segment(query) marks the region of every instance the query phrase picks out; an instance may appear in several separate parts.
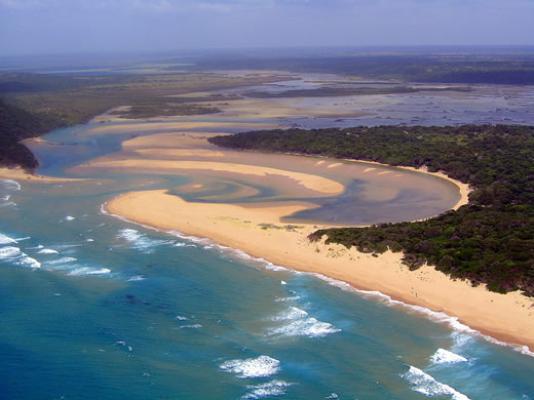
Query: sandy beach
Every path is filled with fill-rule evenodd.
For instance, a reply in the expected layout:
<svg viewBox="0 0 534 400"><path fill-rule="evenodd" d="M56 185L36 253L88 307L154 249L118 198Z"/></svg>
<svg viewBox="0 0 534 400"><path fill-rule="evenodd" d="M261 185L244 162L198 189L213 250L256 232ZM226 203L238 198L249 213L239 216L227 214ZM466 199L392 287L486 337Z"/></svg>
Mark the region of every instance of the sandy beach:
<svg viewBox="0 0 534 400"><path fill-rule="evenodd" d="M19 167L15 168L10 168L2 167L0 170L0 179L10 179L19 181L41 183L62 183L82 181L84 179L72 178L63 178L47 176L40 175L31 173Z"/></svg>
<svg viewBox="0 0 534 400"><path fill-rule="evenodd" d="M265 259L275 264L307 272L317 273L348 283L357 289L376 290L407 303L418 305L456 317L463 323L483 333L504 341L534 347L534 308L532 300L518 293L500 294L489 292L482 286L474 288L464 281L454 281L428 265L413 273L401 261L401 254L389 252L377 257L340 246L309 242L307 236L321 226L313 225L289 225L281 222L279 218L310 206L304 203L266 204L259 206L247 206L228 204L211 204L187 202L177 196L167 194L165 190L127 193L111 200L105 206L107 212L134 222L166 231L178 231L185 234L209 238L217 243L244 251L252 256Z"/></svg>
<svg viewBox="0 0 534 400"><path fill-rule="evenodd" d="M267 154L255 152L240 152L216 147L205 140L212 135L228 133L228 128L259 129L276 126L245 119L241 122L181 121L177 119L163 119L138 123L127 122L93 128L91 133L152 132L125 140L120 152L88 162L75 168L75 173L91 170L133 171L160 176L187 175L191 181L179 187L183 195L194 194L200 201L189 201L164 187L160 190L138 191L124 194L110 200L105 206L107 212L130 221L161 230L208 238L219 244L244 251L252 256L300 271L315 273L348 283L358 289L378 291L409 304L421 306L456 317L463 323L483 333L507 342L534 347L534 302L519 293L500 294L489 292L484 286L474 287L463 281L455 281L428 265L412 273L401 261L402 254L389 252L377 257L340 246L309 242L308 235L317 229L342 224L323 224L286 218L296 213L320 207L312 199L343 194L356 177L365 183L360 189L361 200L379 204L394 203L403 190L418 191L424 186L429 196L419 204L426 206L441 199L439 214L446 209L456 209L468 203L471 187L441 173L407 167L394 168L377 163L354 160L338 160L289 154ZM232 101L225 108L225 113L239 117L295 115L300 106L274 108L267 100ZM277 190L282 199L307 198L311 200L239 203L240 198L258 195L257 183ZM222 181L237 184L233 193L214 195L207 190ZM265 109L257 112L259 103L265 103ZM207 128L213 132L192 132Z"/></svg>
<svg viewBox="0 0 534 400"><path fill-rule="evenodd" d="M212 162L208 161L182 161L160 160L149 159L151 160L124 160L95 162L90 165L94 168L121 168L163 171L198 170L203 170L251 175L258 177L266 177L270 175L290 178L297 184L314 191L325 194L334 195L342 193L344 189L343 185L335 181L323 177L278 169L258 166L245 166L241 164Z"/></svg>

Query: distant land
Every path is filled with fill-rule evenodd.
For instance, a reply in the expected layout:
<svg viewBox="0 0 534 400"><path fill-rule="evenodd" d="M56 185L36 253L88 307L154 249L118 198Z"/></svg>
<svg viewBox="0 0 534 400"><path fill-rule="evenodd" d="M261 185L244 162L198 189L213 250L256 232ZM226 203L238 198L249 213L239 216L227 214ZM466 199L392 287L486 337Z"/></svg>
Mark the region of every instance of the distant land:
<svg viewBox="0 0 534 400"><path fill-rule="evenodd" d="M219 96L200 96L189 98L175 97L181 93L187 93L192 90L221 89L243 85L252 85L285 79L283 75L256 76L247 78L226 76L206 73L125 75L121 74L103 74L89 77L82 74L45 74L10 72L0 73L0 156L0 165L9 166L17 165L29 170L36 169L38 162L28 149L19 141L32 137L42 135L54 129L85 123L92 118L118 107L128 105L113 112L114 115L132 119L139 119L170 115L199 115L219 112L217 108L203 104L213 101L221 101L227 98Z"/></svg>

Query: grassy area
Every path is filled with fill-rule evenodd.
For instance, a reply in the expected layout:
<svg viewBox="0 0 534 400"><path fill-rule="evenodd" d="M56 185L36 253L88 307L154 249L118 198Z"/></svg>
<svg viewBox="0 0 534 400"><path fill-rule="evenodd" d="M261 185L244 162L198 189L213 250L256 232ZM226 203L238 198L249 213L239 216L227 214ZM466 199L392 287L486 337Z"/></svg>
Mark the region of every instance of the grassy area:
<svg viewBox="0 0 534 400"><path fill-rule="evenodd" d="M30 112L53 116L67 125L82 123L117 106L132 106L132 112L126 113L124 117L145 118L166 115L191 115L195 113L204 114L210 112L217 112L216 108L205 104L199 106L198 101L206 101L206 96L182 97L177 96L191 93L217 90L277 81L285 77L274 75L265 75L235 76L207 73L179 73L181 74L147 75L68 76L20 74L0 74L0 97Z"/></svg>
<svg viewBox="0 0 534 400"><path fill-rule="evenodd" d="M416 269L428 262L453 278L468 279L473 285L486 284L490 290L502 292L520 290L530 296L534 296L534 127L508 126L479 126L467 125L458 127L389 127L309 130L292 129L254 132L211 138L211 142L224 147L282 152L290 152L374 161L388 164L419 167L425 165L432 171L442 170L453 178L471 184L474 188L468 205L426 221L378 225L366 228L341 228L320 230L310 236L310 240L319 240L326 235L327 242L340 243L348 247L355 246L359 251L378 254L390 250L404 253L403 262L412 269Z"/></svg>

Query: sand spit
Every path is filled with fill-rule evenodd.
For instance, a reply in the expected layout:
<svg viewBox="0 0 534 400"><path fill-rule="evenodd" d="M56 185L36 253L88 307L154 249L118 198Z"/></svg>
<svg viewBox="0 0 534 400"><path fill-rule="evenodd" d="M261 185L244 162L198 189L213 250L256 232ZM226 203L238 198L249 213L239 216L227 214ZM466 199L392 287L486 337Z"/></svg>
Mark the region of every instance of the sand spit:
<svg viewBox="0 0 534 400"><path fill-rule="evenodd" d="M156 171L191 170L202 170L232 173L246 175L254 175L260 177L266 177L270 175L275 175L290 178L306 188L320 193L332 195L341 194L344 190L344 186L340 183L333 180L320 176L273 168L243 164L205 161L186 161L164 160L127 159L123 160L95 161L90 164L90 168L121 169L125 168Z"/></svg>
<svg viewBox="0 0 534 400"><path fill-rule="evenodd" d="M120 134L127 132L142 132L166 130L169 131L179 131L195 129L207 129L212 128L223 129L227 128L234 129L248 130L255 129L273 129L279 126L276 124L248 122L239 122L201 121L197 122L193 121L177 121L175 120L167 122L132 122L126 119L127 123L107 124L90 129L87 133L94 134L111 134L115 133Z"/></svg>
<svg viewBox="0 0 534 400"><path fill-rule="evenodd" d="M33 174L21 168L12 168L0 167L0 179L10 179L20 181L39 183L60 183L77 182L84 181L84 179L74 178L65 178L45 176Z"/></svg>
<svg viewBox="0 0 534 400"><path fill-rule="evenodd" d="M265 259L275 264L286 266L297 270L315 273L348 283L358 289L378 291L404 302L421 306L456 317L462 322L477 330L507 342L525 344L534 349L534 306L532 300L518 293L500 294L489 292L482 286L474 288L465 282L452 280L428 265L413 273L401 261L401 254L389 252L377 257L340 246L309 242L306 237L319 226L310 224L288 225L280 222L282 217L313 206L305 203L279 202L252 206L206 203L190 203L163 190L128 193L115 198L104 206L108 212L134 222L165 231L178 231L185 234L209 238L222 245L242 250L253 256Z"/></svg>

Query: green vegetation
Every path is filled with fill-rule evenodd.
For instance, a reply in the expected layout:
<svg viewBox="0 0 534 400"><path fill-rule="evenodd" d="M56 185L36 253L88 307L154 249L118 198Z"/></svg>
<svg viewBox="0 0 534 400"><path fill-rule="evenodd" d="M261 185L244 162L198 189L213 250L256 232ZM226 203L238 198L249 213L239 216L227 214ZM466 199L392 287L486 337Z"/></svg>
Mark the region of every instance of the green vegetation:
<svg viewBox="0 0 534 400"><path fill-rule="evenodd" d="M214 113L220 111L215 107L208 104L210 102L227 100L231 98L219 95L199 95L191 98L190 93L252 85L286 79L284 76L270 75L231 76L208 73L183 73L152 75L139 75L111 74L98 76L94 75L54 75L19 73L0 73L0 165L14 166L19 165L29 170L37 168L37 161L26 147L18 141L29 137L41 135L56 128L83 123L98 115L120 106L132 106L117 114L127 118L146 118L160 116L187 115Z"/></svg>
<svg viewBox="0 0 534 400"><path fill-rule="evenodd" d="M283 57L255 56L236 56L224 58L216 57L199 60L198 66L207 70L228 69L249 69L282 70L297 72L327 73L344 74L372 79L392 79L413 82L463 83L467 84L476 83L530 85L534 84L534 58L529 50L523 53L518 48L517 53L501 53L497 50L493 53L460 52L456 49L449 52L430 54L431 50L427 49L425 54L389 51L379 54L339 51L339 54L326 54L319 56L311 54L292 55Z"/></svg>
<svg viewBox="0 0 534 400"><path fill-rule="evenodd" d="M355 246L359 251L377 254L390 250L404 253L403 262L412 269L416 269L428 262L453 278L468 279L474 286L485 282L490 290L504 292L519 290L530 296L534 296L534 127L508 126L480 126L467 125L456 127L390 127L306 130L295 129L253 132L211 138L211 142L226 147L281 152L290 152L374 161L394 165L421 167L425 165L432 171L442 170L451 177L472 185L474 189L470 196L470 203L456 211L450 211L427 221L377 225L365 228L342 228L319 230L310 236L310 240L319 240L327 235L327 242L340 243L348 247Z"/></svg>
<svg viewBox="0 0 534 400"><path fill-rule="evenodd" d="M58 122L46 115L34 114L21 109L15 106L7 104L0 99L0 165L9 166L20 166L28 170L33 170L38 164L35 158L28 148L18 141L42 134L57 126Z"/></svg>
<svg viewBox="0 0 534 400"><path fill-rule="evenodd" d="M219 108L195 104L183 104L171 102L162 102L161 104L155 103L143 105L136 105L131 107L124 111L116 111L112 113L121 116L122 118L135 119L144 119L156 116L178 116L211 114L220 112Z"/></svg>
<svg viewBox="0 0 534 400"><path fill-rule="evenodd" d="M125 114L124 117L145 118L167 115L190 115L197 113L218 112L217 108L202 103L224 100L223 96L203 96L189 97L185 95L190 93L223 89L249 85L253 85L285 79L283 76L269 75L231 76L207 73L188 73L156 75L126 75L118 74L98 76L48 75L8 73L0 75L0 96L22 108L31 112L51 115L65 125L85 123L95 116L119 106L132 106L131 112Z"/></svg>

